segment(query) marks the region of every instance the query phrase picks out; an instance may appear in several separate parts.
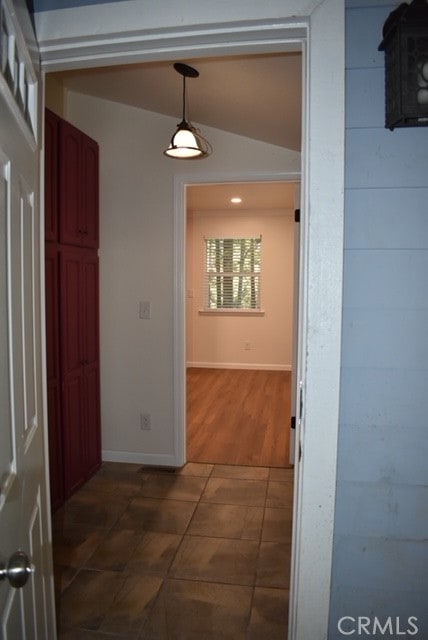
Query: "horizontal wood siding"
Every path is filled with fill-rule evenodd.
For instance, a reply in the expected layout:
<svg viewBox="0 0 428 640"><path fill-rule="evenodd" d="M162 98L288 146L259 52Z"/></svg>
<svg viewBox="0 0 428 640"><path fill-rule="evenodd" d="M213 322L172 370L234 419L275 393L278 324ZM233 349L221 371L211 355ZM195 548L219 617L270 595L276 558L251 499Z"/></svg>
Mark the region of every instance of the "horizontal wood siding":
<svg viewBox="0 0 428 640"><path fill-rule="evenodd" d="M347 1L345 256L344 269L343 337L338 478L329 640L346 637L338 631L338 621L342 616L378 618L383 622L390 616L400 616L400 632L407 629L409 616L417 616L418 637L428 638L426 559L428 555L428 171L428 128L399 129L392 132L384 128L384 57L377 49L381 40L383 22L398 3Z"/></svg>

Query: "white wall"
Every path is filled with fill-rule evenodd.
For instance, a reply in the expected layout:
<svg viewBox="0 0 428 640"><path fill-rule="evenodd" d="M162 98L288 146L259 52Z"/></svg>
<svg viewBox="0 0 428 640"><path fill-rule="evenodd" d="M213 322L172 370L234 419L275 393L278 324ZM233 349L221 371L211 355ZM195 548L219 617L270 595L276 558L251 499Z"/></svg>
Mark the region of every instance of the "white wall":
<svg viewBox="0 0 428 640"><path fill-rule="evenodd" d="M192 328L188 332L188 365L243 368L286 369L291 371L292 355L294 219L294 211L271 210L267 211L241 211L235 215L231 212L191 212L192 226L188 225L188 247L193 246L188 257L188 296L188 317ZM262 236L261 304L263 313L248 315L225 313L200 313L204 305L204 283L205 237L255 237ZM250 343L251 349L244 348L246 343Z"/></svg>
<svg viewBox="0 0 428 640"><path fill-rule="evenodd" d="M70 92L66 102L66 118L100 143L100 274L102 446L104 459L131 460L157 464L172 464L174 450L173 409L173 314L174 176L199 173L208 183L211 176L229 171L240 174L262 172L298 172L300 168L300 154L211 129L202 128L214 149L212 156L200 162L171 160L161 154L176 126L176 119ZM152 320L139 320L139 300L150 300L152 307ZM152 413L153 430L144 432L138 427L141 412Z"/></svg>

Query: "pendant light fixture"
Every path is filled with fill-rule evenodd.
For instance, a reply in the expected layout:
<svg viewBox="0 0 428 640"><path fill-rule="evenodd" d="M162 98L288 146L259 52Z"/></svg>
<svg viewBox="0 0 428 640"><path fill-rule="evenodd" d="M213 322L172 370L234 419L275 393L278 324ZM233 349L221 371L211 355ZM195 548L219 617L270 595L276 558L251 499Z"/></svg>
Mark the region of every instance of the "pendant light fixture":
<svg viewBox="0 0 428 640"><path fill-rule="evenodd" d="M197 70L183 63L175 63L174 68L183 78L183 101L182 120L177 126L177 130L172 137L169 147L163 153L171 158L180 159L197 159L206 157L210 154L212 150L211 146L208 142L200 133L186 118L186 78L196 78L200 75Z"/></svg>

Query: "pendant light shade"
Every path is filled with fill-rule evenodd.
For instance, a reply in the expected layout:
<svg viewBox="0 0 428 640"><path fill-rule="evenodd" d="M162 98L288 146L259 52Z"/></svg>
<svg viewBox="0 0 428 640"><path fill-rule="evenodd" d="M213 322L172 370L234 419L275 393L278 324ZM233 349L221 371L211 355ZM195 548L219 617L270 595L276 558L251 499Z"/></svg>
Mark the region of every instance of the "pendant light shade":
<svg viewBox="0 0 428 640"><path fill-rule="evenodd" d="M183 105L182 120L177 126L177 130L172 137L170 144L164 152L165 155L177 159L195 159L207 157L211 152L211 146L200 133L186 118L186 77L191 77L195 78L199 76L199 72L195 69L183 63L175 63L174 68L183 78Z"/></svg>

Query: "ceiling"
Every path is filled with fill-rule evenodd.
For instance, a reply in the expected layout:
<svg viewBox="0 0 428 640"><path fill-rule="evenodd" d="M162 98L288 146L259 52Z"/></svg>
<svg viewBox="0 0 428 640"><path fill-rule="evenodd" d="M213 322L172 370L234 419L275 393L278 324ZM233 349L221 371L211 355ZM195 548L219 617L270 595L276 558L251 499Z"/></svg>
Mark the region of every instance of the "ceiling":
<svg viewBox="0 0 428 640"><path fill-rule="evenodd" d="M298 51L289 53L194 59L184 61L199 70L199 77L186 79L189 119L193 124L204 125L297 151L301 149L301 55ZM182 105L182 76L175 72L172 61L57 72L51 75L61 80L65 88L79 92L174 117L181 121Z"/></svg>
<svg viewBox="0 0 428 640"><path fill-rule="evenodd" d="M187 92L188 116L191 122L198 125L204 135L203 125L297 151L301 149L301 104L302 82L301 55L298 51L285 53L196 59L184 61L199 70L199 77L186 79ZM48 74L60 81L66 89L174 117L181 121L182 105L182 76L175 72L172 61L64 71ZM188 190L187 197L189 208L193 210L294 209L294 187L289 183L264 183L234 185L230 184L216 186L208 191L206 186L194 187ZM243 203L232 205L229 198L233 195L240 195Z"/></svg>
<svg viewBox="0 0 428 640"><path fill-rule="evenodd" d="M191 213L197 211L216 211L220 212L228 210L234 212L256 210L259 214L273 210L295 210L295 182L246 182L244 183L232 183L208 185L194 185L187 189L187 210ZM242 203L233 203L229 200L233 197L241 197Z"/></svg>

